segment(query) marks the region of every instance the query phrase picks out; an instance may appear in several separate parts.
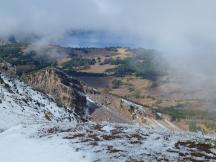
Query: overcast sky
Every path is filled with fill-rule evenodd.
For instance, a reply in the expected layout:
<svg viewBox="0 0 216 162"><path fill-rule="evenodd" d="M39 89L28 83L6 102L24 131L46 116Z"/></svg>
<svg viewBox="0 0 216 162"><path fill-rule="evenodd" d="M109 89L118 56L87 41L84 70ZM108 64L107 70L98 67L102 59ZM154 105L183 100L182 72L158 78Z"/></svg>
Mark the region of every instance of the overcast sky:
<svg viewBox="0 0 216 162"><path fill-rule="evenodd" d="M0 37L11 35L17 35L20 37L30 34L36 34L42 36L45 41L50 41L57 40L65 36L66 32L77 31L85 31L108 32L114 35L123 35L126 39L131 37L136 38L143 47L148 47L150 42L151 48L155 48L160 50L169 55L168 59L179 61L187 66L193 63L195 68L201 70L211 73L216 61L215 53L216 49L215 43L216 41L216 0L0 0L0 19L1 23L0 30Z"/></svg>
<svg viewBox="0 0 216 162"><path fill-rule="evenodd" d="M145 40L151 40L157 48L163 48L167 46L173 46L168 50L179 48L179 51L183 46L189 50L194 45L201 44L207 46L216 40L216 18L216 0L130 0L50 0L0 0L0 18L1 22L0 35L18 34L22 35L32 33L46 36L50 39L54 39L62 36L65 32L73 30L101 31L112 32L116 34L121 34L135 37L139 37Z"/></svg>

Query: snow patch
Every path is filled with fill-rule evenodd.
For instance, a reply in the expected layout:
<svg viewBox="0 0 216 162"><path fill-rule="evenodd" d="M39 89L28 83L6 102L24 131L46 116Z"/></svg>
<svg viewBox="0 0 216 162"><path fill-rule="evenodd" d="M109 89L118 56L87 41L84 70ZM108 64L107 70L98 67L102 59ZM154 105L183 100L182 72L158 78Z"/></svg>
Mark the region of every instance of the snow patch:
<svg viewBox="0 0 216 162"><path fill-rule="evenodd" d="M75 152L66 142L61 139L57 138L49 138L51 139L45 138L47 139L34 138L28 137L36 130L34 127L30 129L28 128L22 128L22 126L18 126L0 134L0 153L1 161L8 162L87 162L91 161L90 157L84 156L84 154L80 152Z"/></svg>

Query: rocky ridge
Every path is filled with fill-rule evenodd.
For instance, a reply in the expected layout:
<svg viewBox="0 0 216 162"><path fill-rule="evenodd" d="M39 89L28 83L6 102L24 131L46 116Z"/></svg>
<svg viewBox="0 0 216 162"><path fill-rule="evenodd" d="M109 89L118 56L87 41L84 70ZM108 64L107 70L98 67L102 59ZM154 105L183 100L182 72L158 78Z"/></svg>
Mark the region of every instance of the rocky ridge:
<svg viewBox="0 0 216 162"><path fill-rule="evenodd" d="M53 97L56 102L61 106L63 106L75 111L75 112L79 114L84 114L87 102L83 86L79 81L68 76L59 70L54 68L46 68L33 72L29 73L23 76L22 78L26 83L39 90L44 92L44 93L48 94Z"/></svg>

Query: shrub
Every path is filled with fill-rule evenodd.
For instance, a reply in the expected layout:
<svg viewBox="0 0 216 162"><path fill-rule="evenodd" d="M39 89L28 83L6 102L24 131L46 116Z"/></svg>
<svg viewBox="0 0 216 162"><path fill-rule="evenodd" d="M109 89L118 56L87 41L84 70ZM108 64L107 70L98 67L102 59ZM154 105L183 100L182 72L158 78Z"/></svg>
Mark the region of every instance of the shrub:
<svg viewBox="0 0 216 162"><path fill-rule="evenodd" d="M93 65L97 62L96 61L95 59L89 59L77 57L73 57L71 60L63 64L63 68L72 68L76 67L85 66Z"/></svg>

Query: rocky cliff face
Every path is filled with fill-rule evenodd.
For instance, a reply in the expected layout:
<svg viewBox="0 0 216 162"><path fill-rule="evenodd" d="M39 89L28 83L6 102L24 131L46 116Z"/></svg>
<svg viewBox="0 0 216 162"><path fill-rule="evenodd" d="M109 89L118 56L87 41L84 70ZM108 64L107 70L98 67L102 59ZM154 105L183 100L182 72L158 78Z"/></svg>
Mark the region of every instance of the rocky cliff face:
<svg viewBox="0 0 216 162"><path fill-rule="evenodd" d="M59 105L63 106L75 111L75 112L79 114L83 114L85 110L84 110L86 106L86 97L84 94L83 86L82 85L78 80L70 78L67 75L60 71L54 68L48 68L33 72L22 77L25 82L29 84L35 88L44 92L52 96Z"/></svg>

